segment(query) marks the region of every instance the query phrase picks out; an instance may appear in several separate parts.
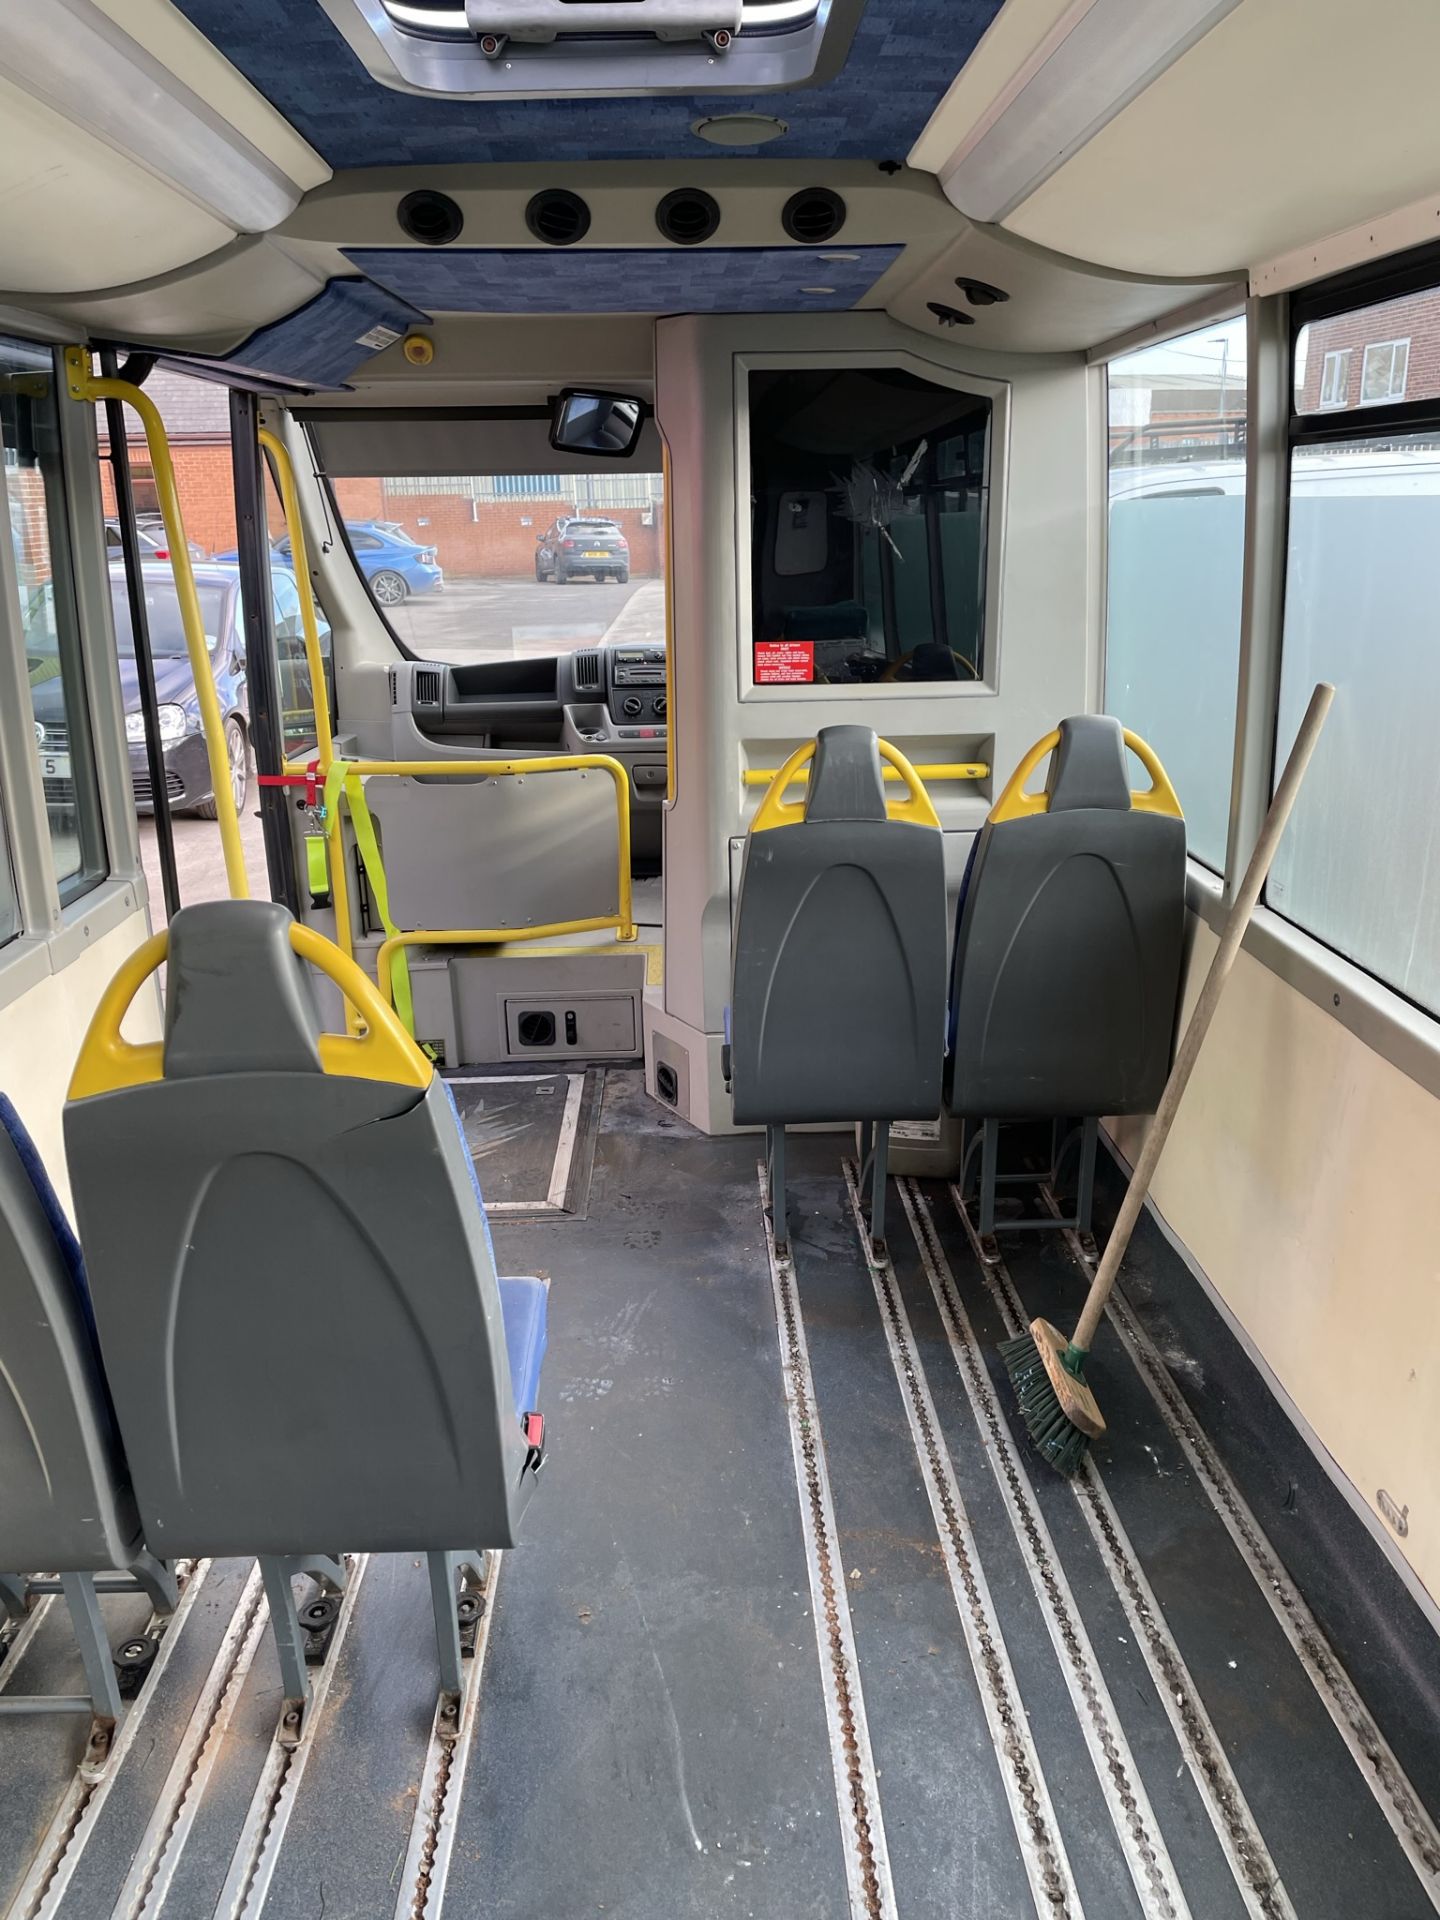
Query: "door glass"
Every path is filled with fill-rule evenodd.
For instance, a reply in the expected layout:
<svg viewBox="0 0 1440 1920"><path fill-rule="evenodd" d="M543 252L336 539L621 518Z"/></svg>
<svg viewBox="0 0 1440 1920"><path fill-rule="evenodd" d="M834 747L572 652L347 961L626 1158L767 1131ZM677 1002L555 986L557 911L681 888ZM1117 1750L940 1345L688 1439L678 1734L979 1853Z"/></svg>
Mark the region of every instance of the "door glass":
<svg viewBox="0 0 1440 1920"><path fill-rule="evenodd" d="M36 747L40 762L54 870L62 902L68 903L97 884L107 871L91 726L72 577L60 435L60 416L55 359L50 350L0 337L0 439L19 598L18 616L26 655Z"/></svg>

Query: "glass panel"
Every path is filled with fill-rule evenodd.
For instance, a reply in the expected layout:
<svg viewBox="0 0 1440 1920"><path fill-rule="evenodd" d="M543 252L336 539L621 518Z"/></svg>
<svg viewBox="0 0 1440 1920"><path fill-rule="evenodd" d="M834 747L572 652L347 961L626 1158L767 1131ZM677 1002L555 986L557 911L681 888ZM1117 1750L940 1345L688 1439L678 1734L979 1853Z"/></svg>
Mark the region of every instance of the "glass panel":
<svg viewBox="0 0 1440 1920"><path fill-rule="evenodd" d="M274 627L282 717L283 749L288 760L312 753L317 745L314 695L305 646L300 588L292 567L289 542L283 532L271 549L271 577ZM316 617L326 684L324 692L333 719L333 663L331 629L317 595ZM267 512L271 527L283 528L283 510L267 464L265 478Z"/></svg>
<svg viewBox="0 0 1440 1920"><path fill-rule="evenodd" d="M1117 359L1109 367L1109 534L1105 707L1154 748L1174 784L1185 812L1190 854L1218 871L1223 867L1227 836L1238 678L1244 535L1245 323L1241 317Z"/></svg>
<svg viewBox="0 0 1440 1920"><path fill-rule="evenodd" d="M1266 890L1268 905L1431 1011L1440 1015L1440 816L1436 807L1436 718L1440 713L1440 432L1295 450L1293 461L1277 765L1281 763L1317 679L1334 681L1338 694Z"/></svg>
<svg viewBox="0 0 1440 1920"><path fill-rule="evenodd" d="M625 640L659 647L665 643L663 560L665 546L663 477L658 473L577 472L544 474L385 476L335 479L332 487L357 566L373 598L399 639L418 657L455 663L543 657L598 645L623 613Z"/></svg>
<svg viewBox="0 0 1440 1920"><path fill-rule="evenodd" d="M0 337L0 436L4 449L4 476L19 591L19 618L27 659L37 751L40 758L54 869L62 901L67 903L94 886L107 870L78 620L71 578L55 363L51 351Z"/></svg>
<svg viewBox="0 0 1440 1920"><path fill-rule="evenodd" d="M1304 327L1297 338L1294 374L1296 411L1304 416L1342 405L1355 406L1440 398L1440 286L1318 320ZM1330 363L1333 354L1348 353L1347 394L1332 398Z"/></svg>
<svg viewBox="0 0 1440 1920"><path fill-rule="evenodd" d="M938 385L893 368L759 370L749 376L753 671L756 685L795 683L837 685L914 681L974 681L984 676L984 624L991 403L988 398Z"/></svg>
<svg viewBox="0 0 1440 1920"><path fill-rule="evenodd" d="M14 938L20 930L19 906L6 832L3 811L0 811L0 946Z"/></svg>

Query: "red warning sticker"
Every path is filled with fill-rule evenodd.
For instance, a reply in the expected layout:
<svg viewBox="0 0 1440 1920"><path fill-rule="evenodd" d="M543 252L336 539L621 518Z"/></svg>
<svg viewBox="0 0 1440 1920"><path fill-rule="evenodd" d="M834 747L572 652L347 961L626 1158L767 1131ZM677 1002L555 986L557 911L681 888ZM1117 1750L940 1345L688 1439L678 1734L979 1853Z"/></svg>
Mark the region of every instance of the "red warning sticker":
<svg viewBox="0 0 1440 1920"><path fill-rule="evenodd" d="M814 680L814 642L757 641L754 648L754 676L756 684L763 685L810 683Z"/></svg>

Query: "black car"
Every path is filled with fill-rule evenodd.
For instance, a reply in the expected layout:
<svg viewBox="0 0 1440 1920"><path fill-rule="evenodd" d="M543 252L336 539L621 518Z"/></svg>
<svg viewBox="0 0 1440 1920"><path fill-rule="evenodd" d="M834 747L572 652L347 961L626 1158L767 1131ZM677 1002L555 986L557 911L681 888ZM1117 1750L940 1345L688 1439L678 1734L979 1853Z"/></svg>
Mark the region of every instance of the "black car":
<svg viewBox="0 0 1440 1920"><path fill-rule="evenodd" d="M538 538L535 559L535 580L565 583L585 574L599 582L608 578L621 583L629 581L630 559L628 542L616 521L603 518L570 518L557 520Z"/></svg>
<svg viewBox="0 0 1440 1920"><path fill-rule="evenodd" d="M172 808L216 818L215 798L172 568L157 561L142 568L168 794ZM213 563L195 566L194 575L225 732L227 758L237 811L244 806L249 786L249 716L243 614L237 566ZM310 717L310 681L304 660L298 593L292 571L272 565L274 617L288 751L295 751L314 738ZM111 566L111 592L134 797L139 812L154 810L125 577L121 566ZM62 684L32 661L32 699L38 749L42 758L47 802L60 809L73 802ZM329 630L322 626L322 648L328 650Z"/></svg>

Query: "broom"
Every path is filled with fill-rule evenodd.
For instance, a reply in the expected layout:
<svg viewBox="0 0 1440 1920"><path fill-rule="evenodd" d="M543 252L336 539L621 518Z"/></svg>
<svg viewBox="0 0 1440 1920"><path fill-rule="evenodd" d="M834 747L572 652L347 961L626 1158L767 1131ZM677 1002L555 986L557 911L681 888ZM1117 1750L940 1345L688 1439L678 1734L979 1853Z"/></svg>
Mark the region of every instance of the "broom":
<svg viewBox="0 0 1440 1920"><path fill-rule="evenodd" d="M1105 1431L1105 1422L1083 1373L1089 1352L1201 1046L1240 948L1334 695L1334 686L1321 682L1314 690L1184 1035L1071 1341L1049 1322L1037 1317L1026 1333L1000 1344L999 1351L1016 1390L1023 1420L1038 1451L1062 1473L1074 1473L1085 1458L1091 1441Z"/></svg>

